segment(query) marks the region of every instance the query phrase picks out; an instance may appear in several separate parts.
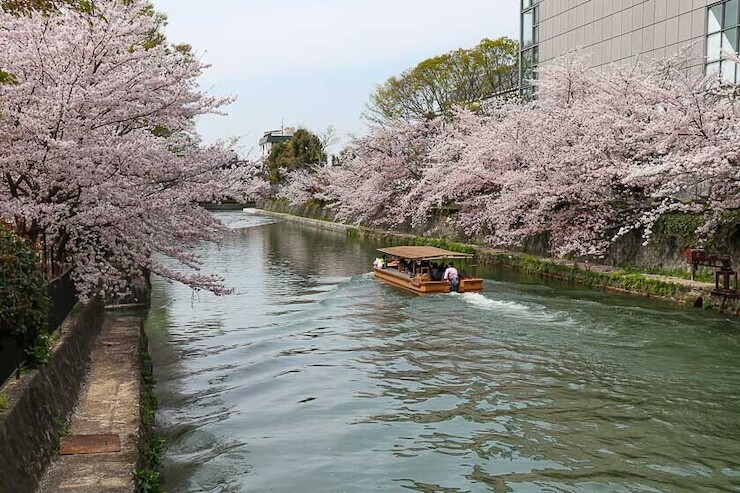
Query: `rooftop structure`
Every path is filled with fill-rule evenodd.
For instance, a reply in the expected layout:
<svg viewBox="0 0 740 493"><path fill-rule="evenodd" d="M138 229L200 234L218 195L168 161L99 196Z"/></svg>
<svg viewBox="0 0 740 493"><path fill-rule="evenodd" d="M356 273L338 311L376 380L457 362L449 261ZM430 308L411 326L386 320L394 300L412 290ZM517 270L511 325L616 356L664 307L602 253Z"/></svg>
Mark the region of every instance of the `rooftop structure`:
<svg viewBox="0 0 740 493"><path fill-rule="evenodd" d="M274 130L265 132L259 142L262 156L266 157L269 155L272 148L275 144L290 141L293 137L295 133L295 128L289 127L287 128L283 128L279 130Z"/></svg>

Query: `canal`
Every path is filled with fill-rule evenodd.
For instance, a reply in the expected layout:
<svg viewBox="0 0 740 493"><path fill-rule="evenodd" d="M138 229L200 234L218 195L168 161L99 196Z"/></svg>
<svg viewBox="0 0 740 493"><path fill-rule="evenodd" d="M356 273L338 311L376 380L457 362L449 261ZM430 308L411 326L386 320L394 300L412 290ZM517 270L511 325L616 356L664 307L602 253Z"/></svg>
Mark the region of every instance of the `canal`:
<svg viewBox="0 0 740 493"><path fill-rule="evenodd" d="M153 305L146 321L160 404L158 427L168 440L165 474L168 492L363 492L370 491L471 492L740 492L740 323L718 315L633 297L619 296L530 279L495 270L484 271L485 293L418 297L375 281L369 271L376 245L346 238L341 234L242 213L224 213L219 216L234 229L221 246L202 246L206 270L222 274L237 291L227 298L193 293L186 287L153 279Z"/></svg>

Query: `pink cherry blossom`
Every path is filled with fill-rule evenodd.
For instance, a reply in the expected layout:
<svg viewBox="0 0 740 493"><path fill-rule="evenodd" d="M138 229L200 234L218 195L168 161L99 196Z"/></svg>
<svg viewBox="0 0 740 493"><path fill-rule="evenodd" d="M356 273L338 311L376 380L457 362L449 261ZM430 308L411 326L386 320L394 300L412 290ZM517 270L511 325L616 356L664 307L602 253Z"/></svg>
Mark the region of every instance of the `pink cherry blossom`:
<svg viewBox="0 0 740 493"><path fill-rule="evenodd" d="M194 128L195 117L216 113L232 99L211 97L198 90L197 79L205 68L190 52L151 41L158 28L156 18L149 14L145 1L96 0L88 13L61 6L59 14L18 16L0 13L0 70L12 75L13 83L0 85L0 217L12 222L24 235L54 244L60 261L73 265L76 285L84 299L96 293L119 294L127 290L127 279L144 268L199 289L222 293L228 291L217 277L200 273L200 262L190 248L202 240L218 240L222 225L196 204L201 201L243 197L252 175L252 166L236 159L229 141L204 146Z"/></svg>
<svg viewBox="0 0 740 493"><path fill-rule="evenodd" d="M738 165L740 128L735 87L724 87L716 77L697 76L685 68L690 60L678 57L649 64L627 65L600 72L589 70L581 57L573 53L541 70L537 98L530 102L492 102L482 112L459 111L449 119L370 128L369 135L356 141L341 166L330 170L320 193L333 202L339 220L384 227L414 226L423 229L437 207L455 205L459 210L449 221L465 235L484 238L494 246L521 247L534 237L548 238L552 254L602 256L619 236L638 229L649 242L655 222L669 212L691 212L705 218L697 233L707 239L740 205L740 169Z"/></svg>

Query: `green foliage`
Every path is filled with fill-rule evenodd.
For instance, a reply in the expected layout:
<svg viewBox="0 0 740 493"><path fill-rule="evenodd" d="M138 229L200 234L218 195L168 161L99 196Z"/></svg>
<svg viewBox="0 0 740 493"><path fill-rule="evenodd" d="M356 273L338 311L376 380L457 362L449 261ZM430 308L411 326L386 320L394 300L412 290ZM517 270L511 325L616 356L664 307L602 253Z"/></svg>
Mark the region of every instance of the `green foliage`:
<svg viewBox="0 0 740 493"><path fill-rule="evenodd" d="M166 440L162 437L157 437L147 442L142 448L142 452L145 462L153 469L159 471L163 466L163 461L166 444Z"/></svg>
<svg viewBox="0 0 740 493"><path fill-rule="evenodd" d="M69 4L73 3L72 1L58 0L0 0L0 6L4 12L16 15L26 15L37 11L46 13L55 11L60 4Z"/></svg>
<svg viewBox="0 0 740 493"><path fill-rule="evenodd" d="M26 348L26 365L32 367L47 363L50 359L53 353L53 346L54 334L40 333L30 346Z"/></svg>
<svg viewBox="0 0 740 493"><path fill-rule="evenodd" d="M305 129L298 129L289 141L278 143L273 146L265 164L267 169L267 180L272 184L277 184L282 182L285 173L299 169L309 169L317 165L323 165L327 160L326 152L320 138L313 133Z"/></svg>
<svg viewBox="0 0 740 493"><path fill-rule="evenodd" d="M703 247L711 253L729 253L740 241L740 211L730 211L720 218L715 228L705 235L700 235L697 230L706 223L707 218L701 213L681 213L665 214L657 221L653 231L653 241L657 243L663 243L679 251L689 248Z"/></svg>
<svg viewBox="0 0 740 493"><path fill-rule="evenodd" d="M135 468L133 472L138 492L141 493L164 493L164 490L162 486L162 479L161 474L158 470Z"/></svg>
<svg viewBox="0 0 740 493"><path fill-rule="evenodd" d="M481 263L502 265L527 274L571 282L589 287L657 297L667 299L686 301L686 297L692 289L682 284L651 278L648 274L676 277L686 279L690 278L690 271L683 269L660 269L638 270L634 268L605 272L562 263L535 255L492 252L477 248L476 245L464 244L445 239L418 236L375 230L369 228L352 226L346 229L347 238L382 241L384 245L404 245L408 244L432 246L452 251L476 255ZM263 209L307 217L305 208L285 208L281 202L273 200L261 205ZM696 280L708 282L714 280L710 271L698 271ZM692 223L686 222L680 230L687 231Z"/></svg>
<svg viewBox="0 0 740 493"><path fill-rule="evenodd" d="M654 229L654 236L662 240L675 241L679 243L678 248L686 248L698 246L700 239L697 234L697 229L704 224L704 217L700 214L667 214L662 216L657 222Z"/></svg>
<svg viewBox="0 0 740 493"><path fill-rule="evenodd" d="M147 372L142 372L142 377L145 387L145 391L142 400L142 422L145 429L152 429L154 424L156 413L158 406L158 400L156 395L153 390L156 382L153 376Z"/></svg>
<svg viewBox="0 0 740 493"><path fill-rule="evenodd" d="M267 175L268 182L272 184L277 184L283 182L283 174L293 166L292 157L292 150L289 142L281 142L273 145L266 161Z"/></svg>
<svg viewBox="0 0 740 493"><path fill-rule="evenodd" d="M3 412L9 409L9 402L8 398L6 394L2 392L0 392L0 412Z"/></svg>
<svg viewBox="0 0 740 493"><path fill-rule="evenodd" d="M677 298L691 290L684 285L648 278L644 273L627 271L611 272L602 272L559 263L546 259L529 255L517 255L497 254L493 256L494 262L520 270L526 273L573 282L592 288L604 288L619 291L671 299Z"/></svg>
<svg viewBox="0 0 740 493"><path fill-rule="evenodd" d="M703 310L718 310L720 307L710 299L705 301L702 305Z"/></svg>
<svg viewBox="0 0 740 493"><path fill-rule="evenodd" d="M504 36L495 40L485 39L472 49L461 49L422 61L415 67L389 79L371 94L366 117L371 120L380 122L421 120L448 114L456 105L476 109L482 100L515 89L518 85L519 43Z"/></svg>
<svg viewBox="0 0 740 493"><path fill-rule="evenodd" d="M152 374L147 371L142 371L143 388L141 405L142 433L141 455L142 459L141 467L134 468L134 475L138 492L143 493L163 493L162 480L162 473L164 454L166 446L166 438L156 435L154 426L158 401L154 389L156 382ZM142 353L141 357L142 361L150 362L152 357L147 353Z"/></svg>
<svg viewBox="0 0 740 493"><path fill-rule="evenodd" d="M94 13L94 4L92 1L88 0L80 0L78 3L77 9L81 12L86 14L91 15Z"/></svg>
<svg viewBox="0 0 740 493"><path fill-rule="evenodd" d="M476 252L474 247L444 239L422 237L420 236L413 237L413 244L420 246L431 246L451 251L469 254L475 254Z"/></svg>
<svg viewBox="0 0 740 493"><path fill-rule="evenodd" d="M15 85L19 82L16 75L0 70L0 84Z"/></svg>
<svg viewBox="0 0 740 493"><path fill-rule="evenodd" d="M62 415L58 409L54 411L52 419L53 424L55 433L52 437L55 449L59 449L60 445L60 441L62 437L69 435L70 431L69 423L65 419Z"/></svg>
<svg viewBox="0 0 740 493"><path fill-rule="evenodd" d="M48 308L47 285L40 263L39 255L27 242L8 228L0 225L0 338L14 336L24 349L31 347L47 327Z"/></svg>
<svg viewBox="0 0 740 493"><path fill-rule="evenodd" d="M671 269L653 268L639 269L631 267L623 269L627 272L637 272L647 274L674 277L687 280L691 280L691 271L687 268L677 268ZM712 270L704 269L696 271L695 280L699 282L714 283L714 274Z"/></svg>

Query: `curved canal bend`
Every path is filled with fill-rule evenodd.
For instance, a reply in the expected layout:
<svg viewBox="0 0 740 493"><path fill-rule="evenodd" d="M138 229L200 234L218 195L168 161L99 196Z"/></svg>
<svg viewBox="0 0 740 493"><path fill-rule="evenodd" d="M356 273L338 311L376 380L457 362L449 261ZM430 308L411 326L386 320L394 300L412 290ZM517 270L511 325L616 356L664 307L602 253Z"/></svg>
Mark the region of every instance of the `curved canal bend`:
<svg viewBox="0 0 740 493"><path fill-rule="evenodd" d="M203 246L206 269L222 273L237 292L231 297L195 296L186 288L155 279L153 307L146 322L160 398L159 427L169 439L165 473L168 492L360 492L371 491L518 492L657 492L740 491L740 323L715 315L632 298L531 281L500 272L487 272L485 293L417 297L375 281L369 273L375 245L346 239L343 235L241 213L221 215L235 230L221 247Z"/></svg>

